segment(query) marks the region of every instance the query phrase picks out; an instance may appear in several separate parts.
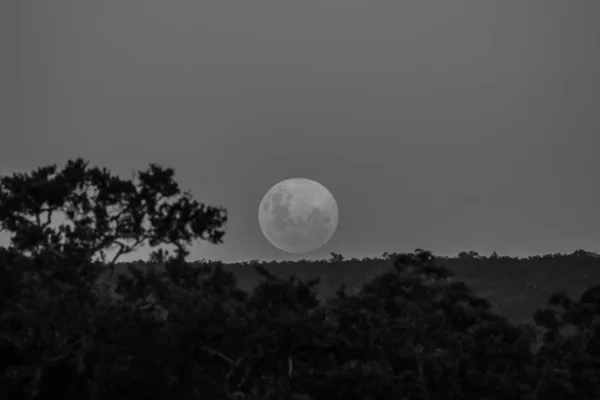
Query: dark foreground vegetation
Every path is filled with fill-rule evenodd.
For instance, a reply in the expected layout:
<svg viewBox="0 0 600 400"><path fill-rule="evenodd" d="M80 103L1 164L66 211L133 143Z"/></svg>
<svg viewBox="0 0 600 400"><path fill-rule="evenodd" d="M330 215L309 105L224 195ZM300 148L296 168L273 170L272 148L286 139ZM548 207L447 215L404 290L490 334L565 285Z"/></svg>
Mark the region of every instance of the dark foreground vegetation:
<svg viewBox="0 0 600 400"><path fill-rule="evenodd" d="M10 247L0 249L0 399L130 400L141 399L344 399L474 399L600 399L600 287L594 286L600 262L596 254L579 251L567 256L557 255L522 260L463 253L456 259L436 258L429 252L418 249L411 253L387 254L380 259L344 261L341 255L333 254L330 262L304 262L300 276L289 276L291 264L253 264L224 266L217 262L186 262L187 248L195 239L221 243L226 210L197 203L173 181L174 172L154 165L128 182L76 159L59 172L54 165L25 174L17 174L0 180L0 227L13 235ZM487 268L508 269L516 276L530 264L551 271L571 261L578 274L584 275L589 287L576 297L564 292L549 294L544 305L533 313L531 324L517 323L497 312L489 300L477 295L460 277L461 272ZM174 255L156 250L148 261L119 274L118 256L107 260L106 249L119 249L117 256L130 253L145 244L174 246ZM349 293L342 284L330 297L317 294L318 277L326 269L325 280L345 275L369 277L360 288ZM49 214L63 212L67 222L51 225ZM244 290L235 280L251 270L255 277L246 276Z"/></svg>

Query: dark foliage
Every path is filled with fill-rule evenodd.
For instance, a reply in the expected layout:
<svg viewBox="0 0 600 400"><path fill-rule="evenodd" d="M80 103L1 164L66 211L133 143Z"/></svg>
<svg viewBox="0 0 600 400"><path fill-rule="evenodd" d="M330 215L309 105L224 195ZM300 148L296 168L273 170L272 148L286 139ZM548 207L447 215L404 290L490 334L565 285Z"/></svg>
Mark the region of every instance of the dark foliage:
<svg viewBox="0 0 600 400"><path fill-rule="evenodd" d="M76 159L58 173L55 166L41 168L28 175L18 174L0 180L0 225L12 234L12 246L0 251L0 393L7 399L299 399L448 399L600 399L600 320L598 287L592 287L575 301L565 292L551 294L546 307L534 313L535 325L517 325L495 313L489 301L479 297L463 282L453 280L453 274L431 252L417 249L412 253L385 253L381 259L393 267L377 274L356 293L350 295L341 284L335 296L323 302L314 291L320 280L281 275L287 264L247 262L263 280L249 293L240 289L234 274L215 261L185 262L187 248L195 239L221 243L226 215L223 209L203 206L178 190L173 171L153 165L128 182ZM156 250L147 262L130 263L127 273L111 276L119 256L133 251L143 244L175 246L175 255ZM328 262L305 263L306 270L366 265L372 260L348 260L334 252ZM509 263L495 254L487 259L474 252L462 252L456 260L462 263ZM598 262L597 255L580 250L570 255L577 263ZM52 228L51 214L63 211L67 223ZM114 247L118 255L106 261L105 252ZM536 260L550 263L563 255L555 255ZM574 327L574 334L564 334L566 327Z"/></svg>

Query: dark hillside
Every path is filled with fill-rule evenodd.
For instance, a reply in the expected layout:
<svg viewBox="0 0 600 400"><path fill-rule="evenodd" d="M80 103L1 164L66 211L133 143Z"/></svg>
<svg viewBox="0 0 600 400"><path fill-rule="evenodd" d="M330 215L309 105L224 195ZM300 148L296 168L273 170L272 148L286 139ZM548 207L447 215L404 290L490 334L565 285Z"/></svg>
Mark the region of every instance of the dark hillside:
<svg viewBox="0 0 600 400"><path fill-rule="evenodd" d="M525 258L499 257L441 257L437 259L438 264L452 272L455 280L463 281L480 296L489 300L498 313L516 322L529 321L534 311L544 305L551 293L564 290L571 296L577 297L585 290L596 283L600 283L600 257L594 253L579 250L571 254L548 255ZM320 278L316 291L320 297L327 298L334 296L340 284L345 284L349 293L355 293L368 281L379 274L393 270L393 261L389 258L367 258L359 260L329 261L331 260L270 263L258 263L277 276L284 278L294 275L304 280ZM241 289L251 292L262 279L253 267L253 261L244 263L224 264L224 268L234 274ZM149 264L141 261L130 263L119 263L116 267L117 274L126 274L129 266L142 269ZM202 261L191 265L205 265Z"/></svg>

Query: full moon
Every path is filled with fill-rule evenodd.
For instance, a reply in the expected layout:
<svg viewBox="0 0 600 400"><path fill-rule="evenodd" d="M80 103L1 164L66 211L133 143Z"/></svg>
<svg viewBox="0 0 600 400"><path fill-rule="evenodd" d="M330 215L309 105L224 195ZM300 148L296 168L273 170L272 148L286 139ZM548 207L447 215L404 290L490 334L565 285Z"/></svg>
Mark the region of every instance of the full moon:
<svg viewBox="0 0 600 400"><path fill-rule="evenodd" d="M259 207L258 218L261 229L267 240L273 245L283 251L299 254L311 252L321 247L329 241L335 232L339 217L337 204L333 196L327 188L317 182L302 178L293 178L281 182L273 186L264 196Z"/></svg>

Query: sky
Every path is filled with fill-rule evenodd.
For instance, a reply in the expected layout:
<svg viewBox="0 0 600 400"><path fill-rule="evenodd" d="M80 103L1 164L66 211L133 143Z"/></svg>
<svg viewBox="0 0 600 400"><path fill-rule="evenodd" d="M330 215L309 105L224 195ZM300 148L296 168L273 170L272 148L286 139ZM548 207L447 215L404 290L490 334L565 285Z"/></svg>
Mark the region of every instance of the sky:
<svg viewBox="0 0 600 400"><path fill-rule="evenodd" d="M0 7L0 136L0 175L12 174L81 157L124 177L153 163L175 168L175 179L201 203L227 208L229 219L223 244L196 243L189 258L227 261L321 259L333 252L360 258L424 248L438 255L455 255L462 250L522 256L584 250L600 252L600 162L599 158L600 28L600 2L545 0L515 1L443 0L369 1L348 0L298 1L154 0L108 1L55 0L46 2L3 1ZM266 191L280 181L297 176L321 182L334 196L339 207L339 223L334 237L318 251L305 255L288 254L274 247L263 237L257 218L259 204ZM128 258L147 258L147 249ZM7 234L2 235L0 244L8 244Z"/></svg>

